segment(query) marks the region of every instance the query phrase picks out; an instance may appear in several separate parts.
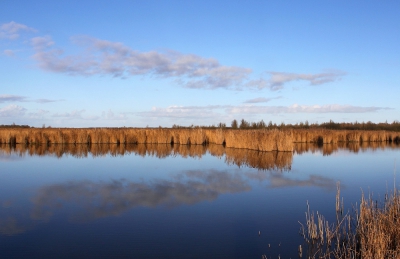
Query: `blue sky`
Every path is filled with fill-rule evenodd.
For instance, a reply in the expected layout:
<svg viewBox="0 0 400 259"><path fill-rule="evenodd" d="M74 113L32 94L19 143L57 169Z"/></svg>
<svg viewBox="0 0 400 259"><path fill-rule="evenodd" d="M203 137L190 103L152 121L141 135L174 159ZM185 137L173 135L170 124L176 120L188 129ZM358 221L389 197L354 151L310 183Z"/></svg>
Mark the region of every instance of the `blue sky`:
<svg viewBox="0 0 400 259"><path fill-rule="evenodd" d="M0 124L26 124L38 127L43 125L55 127L113 127L130 126L135 127L185 125L210 125L222 122L229 124L233 119L253 121L296 123L307 120L311 123L333 120L339 122L369 121L376 122L399 120L400 48L400 2L390 1L153 1L0 1Z"/></svg>

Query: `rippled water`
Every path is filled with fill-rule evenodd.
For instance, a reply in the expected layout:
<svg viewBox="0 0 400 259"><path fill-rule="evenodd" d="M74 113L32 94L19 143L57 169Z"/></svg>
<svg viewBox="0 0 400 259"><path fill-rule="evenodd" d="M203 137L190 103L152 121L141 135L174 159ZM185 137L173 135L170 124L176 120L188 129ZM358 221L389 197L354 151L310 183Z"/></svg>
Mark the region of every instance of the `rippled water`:
<svg viewBox="0 0 400 259"><path fill-rule="evenodd" d="M262 152L226 148L222 146L148 145L123 145L17 146L0 146L0 258L165 258L260 258L263 253L269 258L297 258L297 246L303 242L298 233L300 225L298 221L305 222L306 200L310 203L312 209L333 219L335 212L336 181L340 181L345 203L349 208L360 199L361 191L373 192L375 198L383 197L386 191L393 189L395 162L400 160L399 146L376 144L372 146L352 144L343 146L327 145L320 147L305 145L297 145L294 152Z"/></svg>

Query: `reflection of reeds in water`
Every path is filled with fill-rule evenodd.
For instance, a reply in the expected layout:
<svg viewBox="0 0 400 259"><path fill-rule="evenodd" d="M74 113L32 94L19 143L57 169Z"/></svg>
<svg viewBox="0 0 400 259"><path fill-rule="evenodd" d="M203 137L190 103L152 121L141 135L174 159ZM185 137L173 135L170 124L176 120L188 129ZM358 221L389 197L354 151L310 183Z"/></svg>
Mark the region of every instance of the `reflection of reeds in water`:
<svg viewBox="0 0 400 259"><path fill-rule="evenodd" d="M325 155L330 155L340 150L347 150L354 153L364 152L367 150L373 150L396 149L400 148L400 146L393 142L361 142L363 143L357 142L339 142L335 143L320 145L312 143L294 143L294 152L297 154L302 154L306 152L316 153L317 152L321 152Z"/></svg>
<svg viewBox="0 0 400 259"><path fill-rule="evenodd" d="M225 155L225 159L228 164L232 164L240 166L246 166L261 169L281 169L290 170L293 155L292 152L279 152L275 151L267 152L262 152L253 150L243 149L226 148L221 145L215 145L211 144L207 145L149 144L129 144L125 145L111 144L74 144L34 145L14 145L4 144L0 146L0 150L7 154L15 153L21 156L26 155L34 156L32 155L44 156L51 155L59 157L66 155L71 155L77 157L87 157L91 155L93 157L110 155L113 156L122 156L126 154L134 154L142 156L154 156L160 158L171 156L175 156L199 158L208 153L214 156L221 157Z"/></svg>
<svg viewBox="0 0 400 259"><path fill-rule="evenodd" d="M271 170L275 169L282 170L290 170L291 168L293 156L291 152L278 152L274 151L270 152L262 152L251 150L242 150L227 148L225 161L229 164L234 164L240 166L246 166L259 169L266 170Z"/></svg>
<svg viewBox="0 0 400 259"><path fill-rule="evenodd" d="M314 212L310 212L309 205L306 214L306 225L302 224L301 233L306 243L307 249L307 253L306 258L370 258L379 259L400 257L400 197L396 190L390 195L386 193L384 204L380 204L371 196L367 198L362 194L360 206L351 213L343 214L343 200L340 200L340 187L338 186L336 201L336 224L331 224L321 215L317 213L315 218Z"/></svg>
<svg viewBox="0 0 400 259"><path fill-rule="evenodd" d="M200 158L208 153L214 156L221 157L225 155L225 159L228 164L234 164L240 166L245 166L262 169L279 169L290 170L293 157L293 152L279 152L275 151L265 152L261 152L256 150L232 148L212 144L204 145L154 144L76 144L20 145L0 144L0 149L3 153L8 154L15 153L21 156L26 155L34 155L43 156L50 155L58 157L69 155L77 157L100 156L104 156L108 155L115 156L121 156L133 153L142 156L154 156L160 158L176 155L184 157L196 157ZM321 152L325 155L330 155L341 149L353 152L363 152L369 149L375 150L388 148L393 149L400 147L394 143L380 142L364 143L340 143L334 144L318 145L311 143L294 143L294 153L299 154L310 152L314 153Z"/></svg>

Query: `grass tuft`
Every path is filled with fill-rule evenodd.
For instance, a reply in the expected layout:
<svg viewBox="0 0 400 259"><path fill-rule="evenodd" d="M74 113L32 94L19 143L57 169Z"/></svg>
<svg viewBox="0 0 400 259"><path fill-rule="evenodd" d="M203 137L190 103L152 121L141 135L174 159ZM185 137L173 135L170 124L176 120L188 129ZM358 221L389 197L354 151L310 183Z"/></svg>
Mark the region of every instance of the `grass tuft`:
<svg viewBox="0 0 400 259"><path fill-rule="evenodd" d="M307 202L306 223L301 225L300 233L305 241L305 246L306 258L370 258L378 259L389 258L400 258L400 197L396 189L390 194L385 194L385 200L380 203L370 195L366 198L363 192L359 207L356 206L351 213L343 214L343 199L340 201L340 183L337 184L336 207L336 223L330 224L323 216L318 213L310 212L309 204Z"/></svg>

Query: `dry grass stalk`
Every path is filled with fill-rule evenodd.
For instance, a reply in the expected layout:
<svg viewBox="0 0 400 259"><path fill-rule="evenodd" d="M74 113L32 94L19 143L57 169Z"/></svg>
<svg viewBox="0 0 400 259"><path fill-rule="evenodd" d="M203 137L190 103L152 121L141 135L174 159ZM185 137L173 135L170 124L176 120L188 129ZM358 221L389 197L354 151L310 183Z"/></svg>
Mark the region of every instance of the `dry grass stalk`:
<svg viewBox="0 0 400 259"><path fill-rule="evenodd" d="M377 201L373 199L372 195L367 198L362 194L361 202L358 210L354 209L353 213L348 213L343 216L343 200L340 200L340 188L338 184L336 199L336 223L330 225L324 217L317 212L316 217L312 211L311 213L307 202L306 225L301 224L301 234L305 241L307 249L307 258L374 258L379 259L400 257L400 197L396 190L390 195L386 195L382 206L379 205Z"/></svg>

